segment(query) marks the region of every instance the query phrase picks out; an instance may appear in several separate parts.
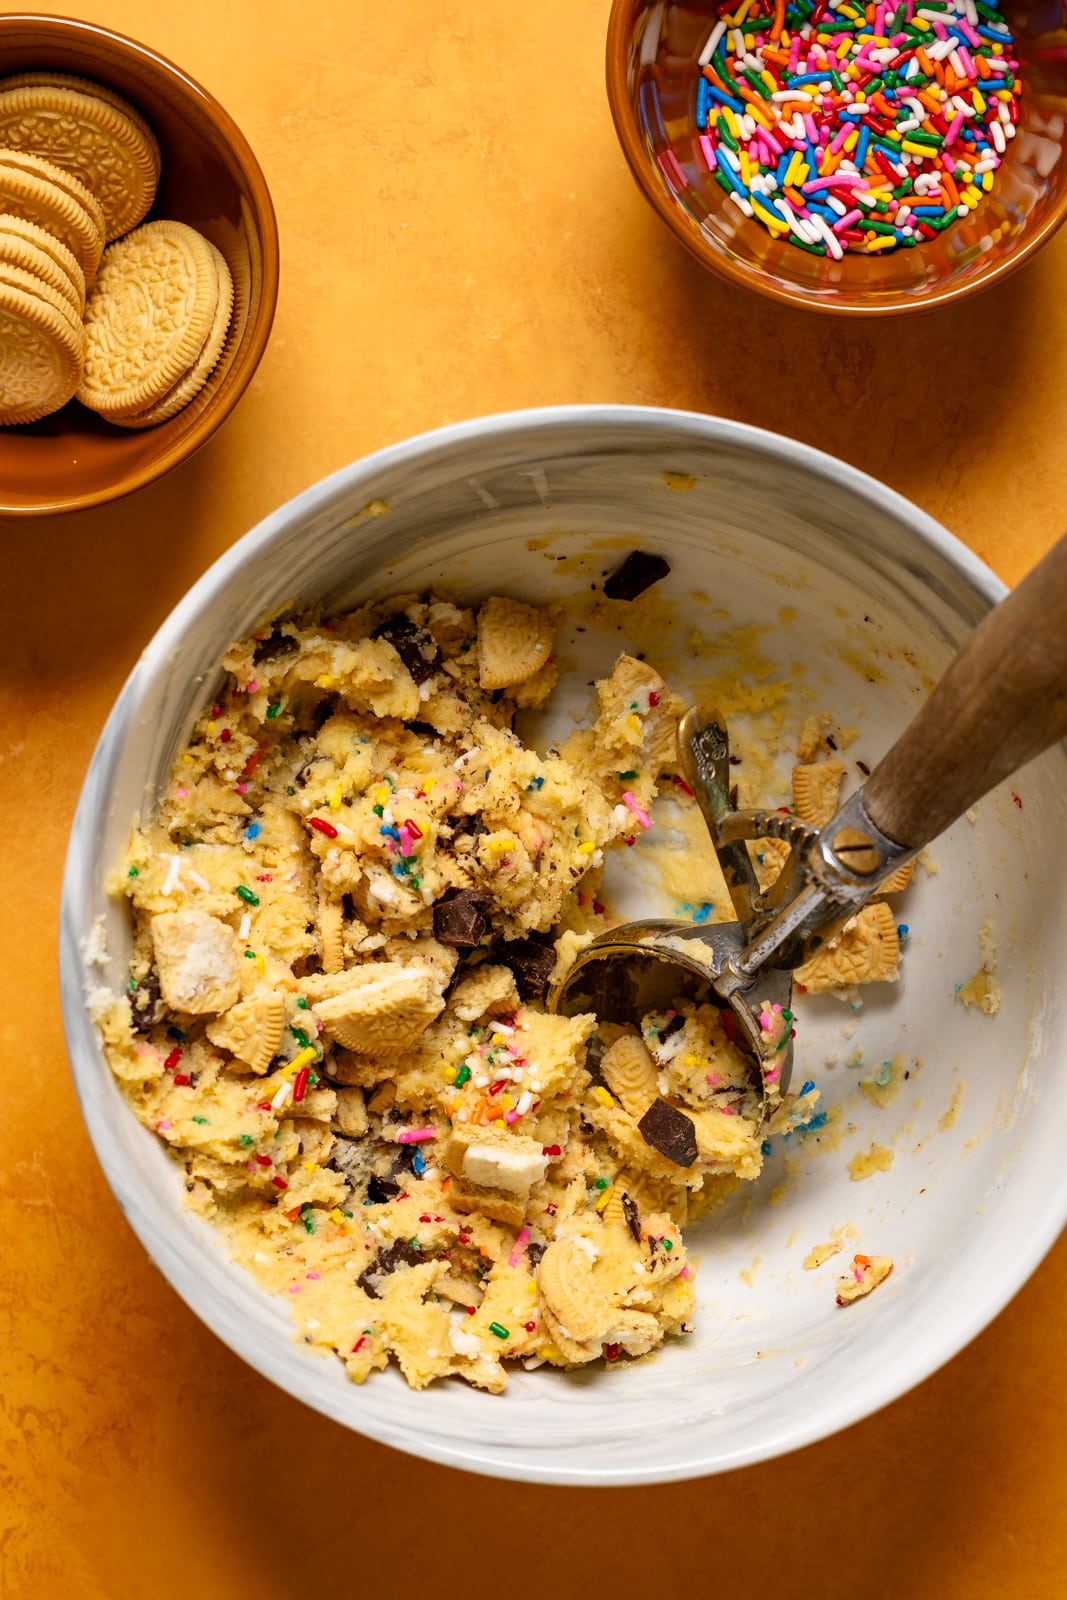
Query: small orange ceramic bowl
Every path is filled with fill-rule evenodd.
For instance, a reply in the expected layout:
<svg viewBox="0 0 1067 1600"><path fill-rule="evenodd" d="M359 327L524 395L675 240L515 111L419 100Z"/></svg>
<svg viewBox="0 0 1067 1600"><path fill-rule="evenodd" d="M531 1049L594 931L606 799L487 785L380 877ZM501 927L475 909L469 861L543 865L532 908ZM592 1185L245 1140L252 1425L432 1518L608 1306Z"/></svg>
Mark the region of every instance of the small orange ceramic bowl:
<svg viewBox="0 0 1067 1600"><path fill-rule="evenodd" d="M839 262L777 239L730 203L709 170L698 141L696 102L701 54L720 12L710 0L614 0L607 35L607 89L613 120L627 160L643 193L683 244L709 269L771 298L825 313L867 316L925 310L954 301L1009 274L1049 239L1067 215L1067 159L1064 152L1064 124L1067 113L1067 37L1061 4L1032 7L1008 0L1003 9L1013 33L1022 82L1018 134L1007 146L992 189L972 214L951 224L932 241L867 256L847 251Z"/></svg>
<svg viewBox="0 0 1067 1600"><path fill-rule="evenodd" d="M265 348L273 321L278 287L278 237L272 204L263 174L245 138L224 109L194 80L153 50L102 27L63 17L0 14L0 78L30 70L50 70L90 79L120 94L144 116L159 141L163 163L159 188L148 216L184 221L210 239L226 259L235 283L234 311L223 355L203 390L175 417L153 428L131 431L110 424L73 401L35 424L0 428L0 514L23 515L82 509L119 498L155 480L192 455L225 420L250 382Z"/></svg>

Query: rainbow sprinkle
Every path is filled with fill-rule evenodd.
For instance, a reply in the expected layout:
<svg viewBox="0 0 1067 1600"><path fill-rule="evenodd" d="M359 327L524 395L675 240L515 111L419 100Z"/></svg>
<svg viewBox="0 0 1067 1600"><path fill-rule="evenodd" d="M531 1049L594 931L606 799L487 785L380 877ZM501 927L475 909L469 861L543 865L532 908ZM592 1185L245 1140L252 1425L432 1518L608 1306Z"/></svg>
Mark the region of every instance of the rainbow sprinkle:
<svg viewBox="0 0 1067 1600"><path fill-rule="evenodd" d="M1019 120L1019 80L1012 35L1001 14L982 0L867 0L740 0L727 0L700 54L696 96L697 145L709 171L742 213L800 249L838 259L848 250L864 254L919 245L975 210L992 183Z"/></svg>

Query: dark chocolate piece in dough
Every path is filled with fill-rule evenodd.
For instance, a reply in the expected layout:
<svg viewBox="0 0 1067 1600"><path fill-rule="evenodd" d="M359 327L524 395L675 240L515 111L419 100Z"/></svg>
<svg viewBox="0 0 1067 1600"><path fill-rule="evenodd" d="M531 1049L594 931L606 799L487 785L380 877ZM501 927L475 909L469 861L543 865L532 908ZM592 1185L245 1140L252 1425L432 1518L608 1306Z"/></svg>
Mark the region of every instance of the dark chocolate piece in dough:
<svg viewBox="0 0 1067 1600"><path fill-rule="evenodd" d="M399 1239L380 1251L372 1262L357 1278L357 1282L371 1298L381 1298L379 1291L380 1280L402 1266L420 1265L426 1258L421 1251L403 1239Z"/></svg>
<svg viewBox="0 0 1067 1600"><path fill-rule="evenodd" d="M456 818L452 821L453 840L468 835L472 840L476 840L490 831L481 814L476 812Z"/></svg>
<svg viewBox="0 0 1067 1600"><path fill-rule="evenodd" d="M691 1119L664 1100L657 1097L638 1123L639 1131L646 1142L674 1164L688 1168L696 1161L698 1153L695 1128Z"/></svg>
<svg viewBox="0 0 1067 1600"><path fill-rule="evenodd" d="M522 1000L538 1000L543 998L556 965L556 951L551 945L547 946L529 938L510 941L504 941L494 947L493 954L494 959L510 968L515 978L517 989Z"/></svg>
<svg viewBox="0 0 1067 1600"><path fill-rule="evenodd" d="M129 999L133 1030L139 1033L147 1033L162 1019L165 1010L161 998L159 978L155 970L151 969L139 981L136 986L130 993Z"/></svg>
<svg viewBox="0 0 1067 1600"><path fill-rule="evenodd" d="M432 635L399 612L373 629L372 638L385 638L394 647L416 684L421 684L432 677L440 657L439 649Z"/></svg>
<svg viewBox="0 0 1067 1600"><path fill-rule="evenodd" d="M622 1206L625 1220L632 1236L636 1243L641 1243L641 1228L639 1208L630 1195L624 1192L622 1198Z"/></svg>
<svg viewBox="0 0 1067 1600"><path fill-rule="evenodd" d="M474 948L480 944L489 930L488 914L494 904L493 896L485 891L469 890L449 891L433 908L434 937L441 943L458 948Z"/></svg>
<svg viewBox="0 0 1067 1600"><path fill-rule="evenodd" d="M274 631L265 638L257 642L253 651L253 664L260 664L299 651L298 641L292 636L278 631Z"/></svg>

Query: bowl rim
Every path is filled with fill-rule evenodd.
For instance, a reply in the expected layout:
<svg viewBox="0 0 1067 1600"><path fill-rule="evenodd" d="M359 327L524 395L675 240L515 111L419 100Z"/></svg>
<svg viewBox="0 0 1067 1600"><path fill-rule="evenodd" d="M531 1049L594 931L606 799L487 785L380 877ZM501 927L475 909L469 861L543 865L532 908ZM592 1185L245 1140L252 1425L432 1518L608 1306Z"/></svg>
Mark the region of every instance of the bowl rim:
<svg viewBox="0 0 1067 1600"><path fill-rule="evenodd" d="M63 15L14 12L0 14L0 54L6 34L30 28L53 36L57 42L105 40L122 54L135 58L178 83L219 129L247 180L249 209L258 238L262 277L259 287L259 306L241 369L220 401L205 410L192 427L163 456L130 472L119 485L102 487L77 496L58 497L28 505L0 503L0 515L28 517L86 510L122 499L156 481L192 457L225 422L244 393L260 365L273 326L279 289L279 235L274 207L264 173L246 137L220 102L191 75L155 49L103 25Z"/></svg>
<svg viewBox="0 0 1067 1600"><path fill-rule="evenodd" d="M270 513L225 551L190 588L148 642L116 699L95 747L75 809L65 861L60 900L59 972L65 1041L79 1104L96 1157L121 1208L154 1263L194 1313L253 1369L314 1409L367 1437L451 1467L511 1480L575 1486L617 1486L686 1480L775 1459L859 1422L910 1391L966 1347L1003 1310L1039 1265L1067 1222L1067 1166L1047 1212L1010 1261L1001 1261L951 1325L932 1326L921 1352L909 1351L907 1363L883 1363L877 1383L826 1404L816 1417L805 1414L759 1444L703 1453L682 1461L650 1468L631 1465L622 1451L609 1470L546 1462L530 1450L457 1437L415 1439L371 1415L358 1425L337 1415L303 1380L299 1360L276 1357L226 1314L226 1300L190 1270L174 1272L171 1267L201 1258L203 1245L190 1225L176 1242L157 1233L155 1222L170 1211L164 1199L127 1168L107 1136L111 1118L94 1083L101 1047L85 1001L85 975L77 915L88 863L93 861L98 820L106 813L124 728L135 714L145 680L169 669L191 619L220 587L232 584L298 527L328 509L333 500L364 494L380 473L427 463L470 442L521 436L533 447L537 434L577 425L611 431L643 427L652 443L656 437L705 445L741 445L771 460L787 462L894 512L992 606L1008 589L984 562L924 511L868 474L815 448L751 425L692 412L659 407L576 404L495 413L419 433L358 459L313 484Z"/></svg>
<svg viewBox="0 0 1067 1600"><path fill-rule="evenodd" d="M736 285L775 301L826 317L874 318L924 313L964 299L998 283L1022 266L1067 220L1067 184L1043 221L1008 254L1000 256L983 276L966 283L948 282L917 297L903 295L875 304L809 296L802 288L786 285L725 255L713 254L703 248L698 227L687 222L679 204L674 203L653 172L634 120L627 82L630 31L638 10L644 8L644 0L613 0L607 28L605 55L607 97L614 127L628 166L641 192L681 244L703 266Z"/></svg>

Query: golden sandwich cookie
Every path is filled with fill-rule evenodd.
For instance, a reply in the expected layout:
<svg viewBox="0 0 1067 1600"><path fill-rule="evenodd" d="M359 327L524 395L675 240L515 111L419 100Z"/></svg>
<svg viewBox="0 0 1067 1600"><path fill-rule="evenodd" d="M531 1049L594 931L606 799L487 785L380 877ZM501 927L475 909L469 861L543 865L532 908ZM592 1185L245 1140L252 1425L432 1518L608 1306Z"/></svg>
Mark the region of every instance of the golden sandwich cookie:
<svg viewBox="0 0 1067 1600"><path fill-rule="evenodd" d="M222 286L213 246L195 230L181 222L158 220L144 225L107 247L97 279L88 296L85 314L86 337L84 378L77 392L80 402L112 421L134 418L159 403L193 370L215 327Z"/></svg>
<svg viewBox="0 0 1067 1600"><path fill-rule="evenodd" d="M201 350L190 368L162 398L144 411L133 416L111 418L117 425L133 429L154 426L172 418L200 393L214 370L224 350L233 310L234 297L232 276L224 258L214 246L209 246L215 261L219 284L218 300L214 320Z"/></svg>
<svg viewBox="0 0 1067 1600"><path fill-rule="evenodd" d="M84 330L81 317L69 296L55 289L34 274L0 259L0 285L21 289L25 293L36 297L62 314L76 332L80 341L84 344Z"/></svg>
<svg viewBox="0 0 1067 1600"><path fill-rule="evenodd" d="M103 214L97 201L74 175L41 158L3 147L0 151L0 210L34 223L55 235L74 254L88 284L94 276L104 247Z"/></svg>
<svg viewBox="0 0 1067 1600"><path fill-rule="evenodd" d="M0 262L29 272L69 300L79 320L85 310L85 280L81 269L72 253L54 236L22 218L0 214Z"/></svg>
<svg viewBox="0 0 1067 1600"><path fill-rule="evenodd" d="M154 134L137 112L120 97L86 81L38 72L0 80L0 144L41 157L77 177L101 205L106 240L122 236L142 220L152 203L160 175L160 151Z"/></svg>
<svg viewBox="0 0 1067 1600"><path fill-rule="evenodd" d="M69 317L36 294L30 294L20 288L0 283L0 426L34 421L60 408L72 397L80 380L82 368L82 336Z"/></svg>

